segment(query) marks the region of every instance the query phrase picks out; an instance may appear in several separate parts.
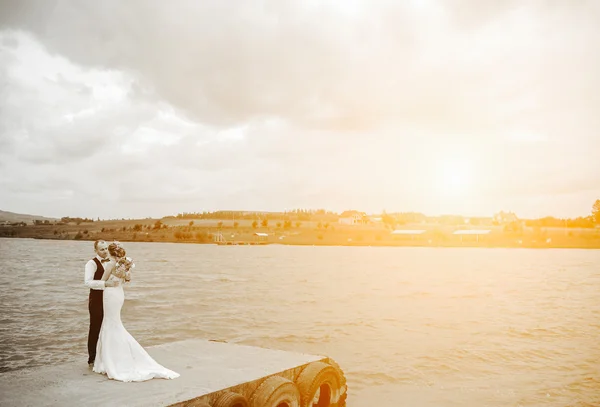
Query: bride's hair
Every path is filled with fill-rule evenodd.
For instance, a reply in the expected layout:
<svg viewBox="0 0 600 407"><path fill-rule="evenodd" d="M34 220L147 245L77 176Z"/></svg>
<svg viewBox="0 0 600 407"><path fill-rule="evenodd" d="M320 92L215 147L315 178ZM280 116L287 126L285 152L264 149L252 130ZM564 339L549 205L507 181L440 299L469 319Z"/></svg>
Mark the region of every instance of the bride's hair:
<svg viewBox="0 0 600 407"><path fill-rule="evenodd" d="M108 251L111 256L122 258L120 257L125 257L126 253L125 249L121 246L119 242L114 242L108 245Z"/></svg>

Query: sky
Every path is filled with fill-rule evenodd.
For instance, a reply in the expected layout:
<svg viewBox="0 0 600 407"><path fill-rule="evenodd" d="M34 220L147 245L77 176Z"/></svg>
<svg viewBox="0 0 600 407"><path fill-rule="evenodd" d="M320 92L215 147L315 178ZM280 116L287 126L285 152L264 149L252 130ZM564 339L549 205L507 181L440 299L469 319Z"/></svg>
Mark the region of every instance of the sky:
<svg viewBox="0 0 600 407"><path fill-rule="evenodd" d="M366 0L322 1L249 0L245 1L104 1L0 0L0 210L54 217L144 218L216 210L286 211L294 208L402 212L489 216L503 209L523 217L587 217L600 189L600 1L556 1L416 0L403 2Z"/></svg>

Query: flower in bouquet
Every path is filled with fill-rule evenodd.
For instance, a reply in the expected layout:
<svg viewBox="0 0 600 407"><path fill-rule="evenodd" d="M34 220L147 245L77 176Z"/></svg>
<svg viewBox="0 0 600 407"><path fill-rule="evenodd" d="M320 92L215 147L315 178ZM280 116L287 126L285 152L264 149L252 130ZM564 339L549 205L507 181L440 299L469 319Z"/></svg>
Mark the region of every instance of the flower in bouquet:
<svg viewBox="0 0 600 407"><path fill-rule="evenodd" d="M109 253L116 258L115 268L112 274L113 274L117 277L130 282L130 276L129 271L135 267L135 265L132 258L126 256L126 252L121 243L116 241L109 245Z"/></svg>
<svg viewBox="0 0 600 407"><path fill-rule="evenodd" d="M133 260L129 257L121 257L117 262L115 266L115 270L113 274L118 277L125 280L130 281L130 272L135 266Z"/></svg>

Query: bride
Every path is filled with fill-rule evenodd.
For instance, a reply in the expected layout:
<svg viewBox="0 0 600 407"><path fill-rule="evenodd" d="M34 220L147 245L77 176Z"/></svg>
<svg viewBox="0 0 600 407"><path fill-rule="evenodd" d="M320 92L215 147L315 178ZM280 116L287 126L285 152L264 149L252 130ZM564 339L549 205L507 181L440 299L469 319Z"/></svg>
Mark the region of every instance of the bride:
<svg viewBox="0 0 600 407"><path fill-rule="evenodd" d="M121 317L121 310L124 300L123 282L130 280L130 272L123 273L121 267L117 267L117 262L125 258L125 251L118 241L107 246L111 261L106 266L102 281L115 280L121 282L115 287L108 287L104 289L103 298L104 315L97 345L97 353L93 368L94 372L106 374L108 378L125 382L144 381L156 378L173 379L179 377L179 374L164 367L157 363L146 351L129 333L122 324Z"/></svg>

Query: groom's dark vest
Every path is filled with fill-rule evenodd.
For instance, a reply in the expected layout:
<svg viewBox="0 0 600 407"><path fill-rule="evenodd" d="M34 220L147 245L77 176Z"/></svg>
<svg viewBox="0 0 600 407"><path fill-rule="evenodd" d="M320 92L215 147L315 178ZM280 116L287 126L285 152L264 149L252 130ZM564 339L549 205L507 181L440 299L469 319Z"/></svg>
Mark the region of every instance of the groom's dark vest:
<svg viewBox="0 0 600 407"><path fill-rule="evenodd" d="M103 292L102 290L98 290L90 289L89 300L94 302L98 302L102 303L103 299ZM104 268L99 260L95 257L93 259L96 264L97 268L97 269L94 275L94 280L101 280L102 277L104 273Z"/></svg>

